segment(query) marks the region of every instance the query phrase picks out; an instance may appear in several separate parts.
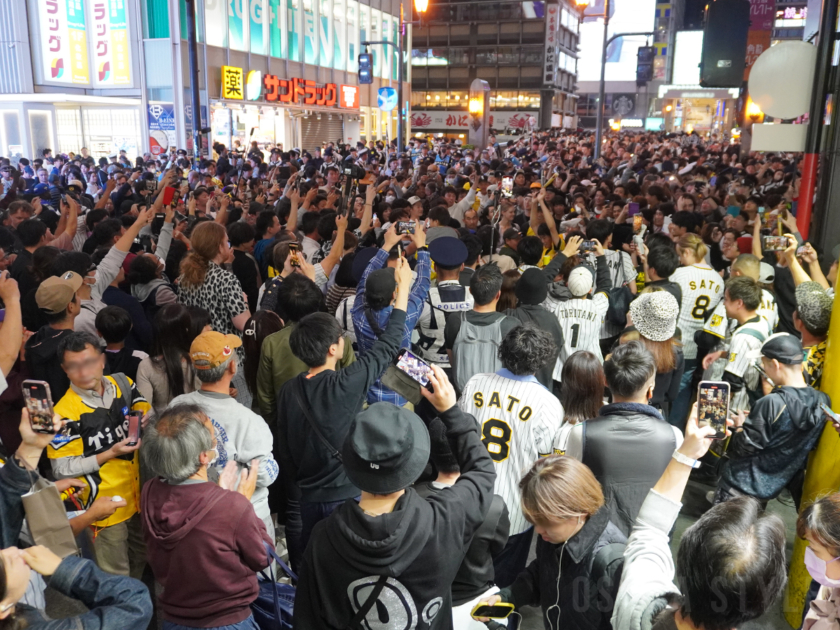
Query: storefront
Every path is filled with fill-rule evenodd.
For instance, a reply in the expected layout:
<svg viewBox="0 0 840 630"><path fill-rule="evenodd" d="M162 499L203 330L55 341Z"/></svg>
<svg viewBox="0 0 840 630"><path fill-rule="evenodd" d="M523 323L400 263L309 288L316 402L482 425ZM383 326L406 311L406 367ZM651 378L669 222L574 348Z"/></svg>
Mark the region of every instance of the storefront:
<svg viewBox="0 0 840 630"><path fill-rule="evenodd" d="M295 147L310 151L325 142L342 140L346 142L357 142L360 137L360 91L358 86L329 83L320 84L314 81L298 77L284 78L257 70L247 71L241 67L223 66L213 73L219 82L215 90L211 80L210 94L219 94L220 98L210 98L211 140L229 146L247 146L254 140L261 146L280 144L287 150Z"/></svg>
<svg viewBox="0 0 840 630"><path fill-rule="evenodd" d="M711 89L689 86L664 85L659 87L659 98L661 99L665 130L669 132L683 131L688 132L694 131L702 135L718 132L727 131L735 125L735 104L739 95L739 89Z"/></svg>
<svg viewBox="0 0 840 630"><path fill-rule="evenodd" d="M429 135L435 135L453 140L459 139L465 142L468 135L471 116L467 112L445 111L418 111L411 114L411 132L416 137L423 137ZM501 134L511 134L526 133L536 129L538 125L537 120L538 112L528 111L492 111L490 115L490 127Z"/></svg>

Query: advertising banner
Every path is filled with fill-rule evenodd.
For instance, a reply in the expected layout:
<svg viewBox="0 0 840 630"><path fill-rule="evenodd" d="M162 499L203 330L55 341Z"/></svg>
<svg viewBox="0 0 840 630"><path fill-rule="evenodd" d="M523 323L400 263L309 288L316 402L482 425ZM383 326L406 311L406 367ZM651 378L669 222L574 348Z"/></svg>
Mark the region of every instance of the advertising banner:
<svg viewBox="0 0 840 630"><path fill-rule="evenodd" d="M39 42L42 65L43 79L48 82L66 84L90 84L87 35L85 17L85 0L39 0L38 6L41 37Z"/></svg>
<svg viewBox="0 0 840 630"><path fill-rule="evenodd" d="M471 116L466 112L454 112L450 111L434 112L423 111L411 113L411 127L413 132L450 130L455 131L466 130L470 129ZM537 112L490 112L490 127L497 130L512 129L521 129L526 130L536 126L536 120Z"/></svg>
<svg viewBox="0 0 840 630"><path fill-rule="evenodd" d="M91 42L95 85L102 86L131 85L131 77L130 50L126 17L126 0L87 0L91 27Z"/></svg>
<svg viewBox="0 0 840 630"><path fill-rule="evenodd" d="M174 105L170 103L150 103L148 106L147 116L150 142L150 152L155 156L168 152L169 147L176 145Z"/></svg>
<svg viewBox="0 0 840 630"><path fill-rule="evenodd" d="M546 7L546 26L545 47L543 83L547 85L552 85L556 83L557 56L556 58L560 23L560 7L556 4L548 4Z"/></svg>

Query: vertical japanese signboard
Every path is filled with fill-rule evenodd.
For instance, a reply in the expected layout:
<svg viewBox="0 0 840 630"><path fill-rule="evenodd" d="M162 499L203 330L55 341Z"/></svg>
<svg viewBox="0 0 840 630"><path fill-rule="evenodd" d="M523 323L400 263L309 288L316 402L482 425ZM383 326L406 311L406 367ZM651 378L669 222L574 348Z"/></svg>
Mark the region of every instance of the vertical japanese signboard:
<svg viewBox="0 0 840 630"><path fill-rule="evenodd" d="M85 0L38 0L37 6L39 13L41 67L44 81L63 84L90 84L87 36L85 18Z"/></svg>
<svg viewBox="0 0 840 630"><path fill-rule="evenodd" d="M748 33L746 59L744 75L744 81L748 80L751 67L762 53L770 47L775 14L775 0L750 0L751 9L750 16L750 25Z"/></svg>
<svg viewBox="0 0 840 630"><path fill-rule="evenodd" d="M91 41L94 75L94 83L98 86L131 86L130 51L126 18L126 0L87 0L91 27Z"/></svg>
<svg viewBox="0 0 840 630"><path fill-rule="evenodd" d="M546 28L545 39L544 72L543 83L546 85L552 85L556 83L557 56L557 48L560 24L560 6L557 4L548 4L546 7Z"/></svg>

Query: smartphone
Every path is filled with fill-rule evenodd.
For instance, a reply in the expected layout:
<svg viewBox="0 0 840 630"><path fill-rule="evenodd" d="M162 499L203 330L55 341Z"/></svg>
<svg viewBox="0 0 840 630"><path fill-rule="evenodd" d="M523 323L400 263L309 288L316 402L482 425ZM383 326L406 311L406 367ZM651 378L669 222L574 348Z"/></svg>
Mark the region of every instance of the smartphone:
<svg viewBox="0 0 840 630"><path fill-rule="evenodd" d="M165 220L165 213L156 213L150 227L152 234L156 236L160 234Z"/></svg>
<svg viewBox="0 0 840 630"><path fill-rule="evenodd" d="M413 235L415 231L415 221L397 221L396 232L398 235L411 234Z"/></svg>
<svg viewBox="0 0 840 630"><path fill-rule="evenodd" d="M585 254L592 253L596 251L596 246L594 241L588 240L587 241L583 241L579 249L579 253Z"/></svg>
<svg viewBox="0 0 840 630"><path fill-rule="evenodd" d="M513 198L513 178L509 177L504 177L502 180L502 196L506 198Z"/></svg>
<svg viewBox="0 0 840 630"><path fill-rule="evenodd" d="M698 387L698 426L712 426L716 432L711 439L722 440L726 435L726 422L729 415L730 384L724 381L702 381Z"/></svg>
<svg viewBox="0 0 840 630"><path fill-rule="evenodd" d="M299 244L295 242L289 242L289 250L291 258L290 263L292 267L299 267L301 266L299 257L300 253Z"/></svg>
<svg viewBox="0 0 840 630"><path fill-rule="evenodd" d="M758 214L762 223L766 222L766 211L765 207L762 206L758 208Z"/></svg>
<svg viewBox="0 0 840 630"><path fill-rule="evenodd" d="M173 199L177 193L177 190L173 187L165 187L163 194L163 204L167 205L171 204Z"/></svg>
<svg viewBox="0 0 840 630"><path fill-rule="evenodd" d="M22 390L25 403L30 416L30 422L32 430L38 433L50 434L54 434L53 425L53 417L54 413L52 399L49 385L46 381L32 380L25 380L22 384Z"/></svg>
<svg viewBox="0 0 840 630"><path fill-rule="evenodd" d="M639 214L640 207L638 203L634 202L630 202L628 205L628 216L633 217Z"/></svg>
<svg viewBox="0 0 840 630"><path fill-rule="evenodd" d="M713 188L716 184L717 180L717 176L712 176L709 181L709 185Z"/></svg>
<svg viewBox="0 0 840 630"><path fill-rule="evenodd" d="M836 413L826 404L823 403L819 406L832 422L836 424L840 424L840 416Z"/></svg>
<svg viewBox="0 0 840 630"><path fill-rule="evenodd" d="M471 612L471 616L474 618L481 618L504 619L508 617L514 610L514 605L510 603L500 602L494 605L487 605L479 604L474 607Z"/></svg>
<svg viewBox="0 0 840 630"><path fill-rule="evenodd" d="M802 245L804 246L799 247L796 252L796 256L799 257L803 256L809 252L808 248L806 245Z"/></svg>
<svg viewBox="0 0 840 630"><path fill-rule="evenodd" d="M410 377L421 385L425 387L429 385L429 376L432 372L430 365L407 349L402 349L398 355L396 361L396 368L407 374Z"/></svg>
<svg viewBox="0 0 840 630"><path fill-rule="evenodd" d="M135 446L138 442L140 438L141 424L140 420L143 414L143 411L130 411L127 417L129 421L128 430L129 446Z"/></svg>
<svg viewBox="0 0 840 630"><path fill-rule="evenodd" d="M784 236L765 236L763 239L763 249L766 251L783 251L787 249L788 245L788 238Z"/></svg>

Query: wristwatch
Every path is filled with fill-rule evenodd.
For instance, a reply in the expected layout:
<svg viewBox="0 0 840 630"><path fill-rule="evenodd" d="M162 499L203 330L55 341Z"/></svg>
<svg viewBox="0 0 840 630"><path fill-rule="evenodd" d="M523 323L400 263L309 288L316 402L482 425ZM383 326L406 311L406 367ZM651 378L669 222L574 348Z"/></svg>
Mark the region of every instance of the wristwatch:
<svg viewBox="0 0 840 630"><path fill-rule="evenodd" d="M680 463L695 469L699 468L701 466L701 462L697 460L692 459L679 452L679 450L675 450L672 456L673 459Z"/></svg>

